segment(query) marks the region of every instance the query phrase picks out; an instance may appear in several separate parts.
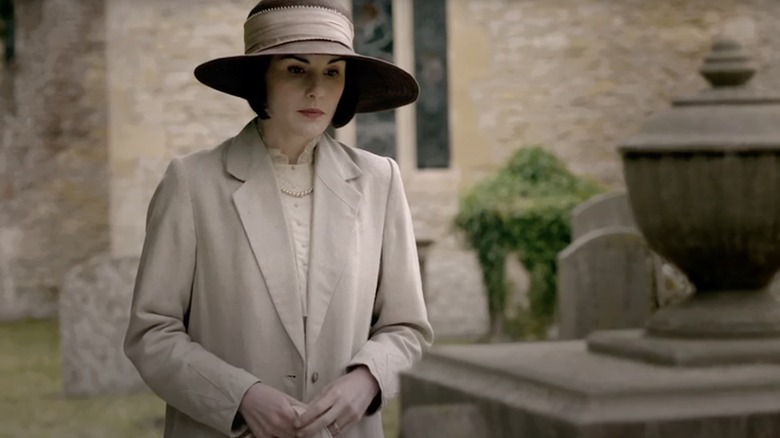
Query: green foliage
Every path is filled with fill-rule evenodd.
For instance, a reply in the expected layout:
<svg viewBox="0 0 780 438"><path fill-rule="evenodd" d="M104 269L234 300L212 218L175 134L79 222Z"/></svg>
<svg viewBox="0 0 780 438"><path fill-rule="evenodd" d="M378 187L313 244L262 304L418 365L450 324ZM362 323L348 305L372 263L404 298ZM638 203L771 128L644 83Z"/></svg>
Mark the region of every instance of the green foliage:
<svg viewBox="0 0 780 438"><path fill-rule="evenodd" d="M465 232L472 247L476 250L483 272L483 277L488 293L488 304L491 320L501 319L506 307L507 293L504 265L507 254L515 250L531 275L530 308L521 323L515 323L514 331L520 330L531 336L541 336L552 318L555 310L556 282L556 257L571 241L570 212L577 205L600 191L600 187L594 183L577 177L570 173L559 159L539 147L519 149L505 166L467 192L461 199L459 212L455 221L456 225Z"/></svg>

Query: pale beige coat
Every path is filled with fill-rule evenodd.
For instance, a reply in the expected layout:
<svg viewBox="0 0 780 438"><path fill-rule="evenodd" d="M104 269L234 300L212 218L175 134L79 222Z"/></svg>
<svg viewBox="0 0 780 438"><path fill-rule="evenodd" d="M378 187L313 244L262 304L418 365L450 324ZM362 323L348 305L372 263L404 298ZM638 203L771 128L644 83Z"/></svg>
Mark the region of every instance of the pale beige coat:
<svg viewBox="0 0 780 438"><path fill-rule="evenodd" d="M309 314L305 328L298 299L292 243L287 228L270 157L252 121L236 136L215 148L172 160L152 200L147 217L147 232L135 288L125 351L149 386L167 403L165 438L212 438L245 434L247 427L233 423L244 392L259 380L307 403L351 365L364 364L379 382L382 404L399 393L397 372L410 366L433 340L423 301L418 262L410 215L397 165L391 160L342 145L326 135L317 145L309 274ZM380 414L367 415L345 438L383 437Z"/></svg>

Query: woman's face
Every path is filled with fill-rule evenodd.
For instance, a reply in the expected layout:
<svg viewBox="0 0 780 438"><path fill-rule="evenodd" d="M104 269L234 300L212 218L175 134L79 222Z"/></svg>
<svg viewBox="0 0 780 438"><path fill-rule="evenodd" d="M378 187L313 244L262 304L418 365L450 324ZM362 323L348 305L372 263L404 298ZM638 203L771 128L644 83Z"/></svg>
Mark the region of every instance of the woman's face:
<svg viewBox="0 0 780 438"><path fill-rule="evenodd" d="M314 138L322 134L330 124L344 89L346 62L343 58L329 55L277 55L272 57L266 76L267 92L267 108L270 118L265 123L275 125L274 128L284 132L288 135L296 137Z"/></svg>

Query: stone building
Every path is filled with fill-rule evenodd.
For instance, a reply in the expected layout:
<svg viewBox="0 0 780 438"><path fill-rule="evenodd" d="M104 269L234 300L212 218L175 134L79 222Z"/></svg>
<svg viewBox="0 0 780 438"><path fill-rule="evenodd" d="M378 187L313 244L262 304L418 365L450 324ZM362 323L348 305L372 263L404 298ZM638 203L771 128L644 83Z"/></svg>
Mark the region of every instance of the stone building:
<svg viewBox="0 0 780 438"><path fill-rule="evenodd" d="M337 133L343 141L396 157L402 168L418 237L434 240L427 257L425 283L430 316L440 337L464 337L482 333L489 324L477 260L451 225L460 192L499 166L515 149L540 144L562 158L575 173L595 179L610 187L621 187L621 168L614 146L637 130L646 116L668 105L672 97L692 93L704 85L696 72L715 35L726 34L740 40L761 64L755 86L780 88L780 20L780 4L772 0L687 0L629 1L587 0L574 3L562 0L343 0L354 9L358 50L391 58L416 75L424 88L418 104L391 112L360 117ZM171 157L214 145L236 132L252 115L246 103L203 87L195 81L191 71L200 61L242 50L241 23L256 0L15 0L16 57L0 71L0 319L52 316L57 292L65 272L94 255L104 253L114 257L140 253L145 212L151 194Z"/></svg>

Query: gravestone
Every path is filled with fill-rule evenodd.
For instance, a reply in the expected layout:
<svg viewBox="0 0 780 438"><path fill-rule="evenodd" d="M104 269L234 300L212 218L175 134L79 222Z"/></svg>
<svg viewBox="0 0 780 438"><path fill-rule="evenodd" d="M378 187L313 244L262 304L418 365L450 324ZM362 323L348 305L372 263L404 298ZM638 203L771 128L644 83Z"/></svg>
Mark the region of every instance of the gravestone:
<svg viewBox="0 0 780 438"><path fill-rule="evenodd" d="M56 289L48 287L42 287L34 281L30 281L22 275L18 275L25 265L17 256L18 248L22 248L23 232L19 227L0 227L0 321L17 321L27 319L48 319L57 313Z"/></svg>
<svg viewBox="0 0 780 438"><path fill-rule="evenodd" d="M627 195L625 191L620 191L596 195L574 208L572 212L571 224L572 228L572 239L573 241L583 236L589 232L612 226L619 226L636 227L632 212L630 208Z"/></svg>
<svg viewBox="0 0 780 438"><path fill-rule="evenodd" d="M453 438L465 438L488 437L488 431L484 418L478 407L472 404L435 404L416 406L406 409L402 417L401 438L438 438L442 437Z"/></svg>
<svg viewBox="0 0 780 438"><path fill-rule="evenodd" d="M592 231L581 237L558 255L558 313L559 337L563 339L583 338L596 329L640 328L655 308L655 257L638 231L630 227L609 227Z"/></svg>
<svg viewBox="0 0 780 438"><path fill-rule="evenodd" d="M614 192L596 195L576 207L572 212L571 222L572 230L572 242L590 232L612 226L625 227L631 227L637 229L626 191ZM692 293L692 287L685 276L672 264L653 252L655 259L655 269L654 290L655 300L659 307L680 302Z"/></svg>
<svg viewBox="0 0 780 438"><path fill-rule="evenodd" d="M138 257L116 258L104 255L95 257L83 264L76 266L67 274L59 300L59 315L64 392L68 396L91 396L131 392L145 387L138 373L123 352L124 335L128 325L134 280L139 263Z"/></svg>

